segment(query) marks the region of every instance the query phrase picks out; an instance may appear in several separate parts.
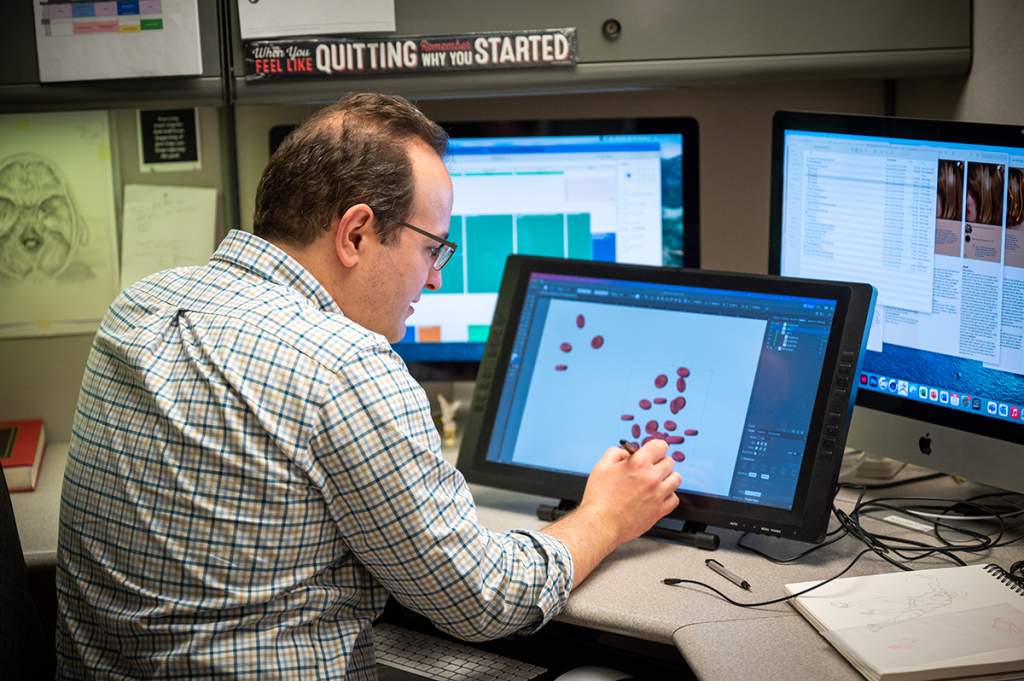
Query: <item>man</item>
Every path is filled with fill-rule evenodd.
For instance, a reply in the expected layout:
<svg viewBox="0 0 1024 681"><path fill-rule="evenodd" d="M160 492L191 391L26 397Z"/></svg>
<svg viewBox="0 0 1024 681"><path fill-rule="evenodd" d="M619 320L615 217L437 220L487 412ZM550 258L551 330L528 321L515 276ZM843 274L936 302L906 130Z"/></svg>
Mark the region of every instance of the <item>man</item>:
<svg viewBox="0 0 1024 681"><path fill-rule="evenodd" d="M423 289L438 289L454 192L444 162L446 134L405 100L379 95L353 95L323 110L289 136L269 163L259 185L253 235L232 231L205 267L170 270L136 283L113 303L93 344L77 411L63 493L58 558L58 651L60 674L73 678L375 678L371 625L390 595L456 636L477 641L537 628L562 609L569 593L614 547L639 535L674 507L679 480L661 442L651 443L632 456L612 447L596 464L579 510L541 532L492 533L479 525L465 481L443 458L427 400L389 344L400 339Z"/></svg>

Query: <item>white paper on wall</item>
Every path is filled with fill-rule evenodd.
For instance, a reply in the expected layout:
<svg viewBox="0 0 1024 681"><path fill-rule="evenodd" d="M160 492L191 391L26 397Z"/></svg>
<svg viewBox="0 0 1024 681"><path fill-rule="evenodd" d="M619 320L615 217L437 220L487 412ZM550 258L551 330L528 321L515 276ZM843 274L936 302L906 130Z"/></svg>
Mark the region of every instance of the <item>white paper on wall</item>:
<svg viewBox="0 0 1024 681"><path fill-rule="evenodd" d="M217 193L215 189L207 188L136 185L125 185L123 206L121 288L125 289L146 276L172 267L205 265L214 251Z"/></svg>
<svg viewBox="0 0 1024 681"><path fill-rule="evenodd" d="M93 332L118 291L117 245L109 119L107 112L65 112L0 115L0 337L52 335Z"/></svg>
<svg viewBox="0 0 1024 681"><path fill-rule="evenodd" d="M241 34L244 40L303 35L324 35L354 33L393 32L395 28L394 0L257 0L238 0L238 6Z"/></svg>
<svg viewBox="0 0 1024 681"><path fill-rule="evenodd" d="M138 0L133 2L34 2L36 42L41 82L193 75L202 74L202 61L199 32L198 0Z"/></svg>

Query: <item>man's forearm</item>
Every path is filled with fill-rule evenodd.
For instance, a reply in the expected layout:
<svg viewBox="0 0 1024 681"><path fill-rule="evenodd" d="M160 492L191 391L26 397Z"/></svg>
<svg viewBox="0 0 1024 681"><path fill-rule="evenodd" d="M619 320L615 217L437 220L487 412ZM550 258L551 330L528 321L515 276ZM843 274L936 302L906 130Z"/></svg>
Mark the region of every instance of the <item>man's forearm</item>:
<svg viewBox="0 0 1024 681"><path fill-rule="evenodd" d="M596 512L588 508L578 508L540 531L559 539L566 546L573 560L574 581L573 588L579 585L618 545L611 525L603 521Z"/></svg>

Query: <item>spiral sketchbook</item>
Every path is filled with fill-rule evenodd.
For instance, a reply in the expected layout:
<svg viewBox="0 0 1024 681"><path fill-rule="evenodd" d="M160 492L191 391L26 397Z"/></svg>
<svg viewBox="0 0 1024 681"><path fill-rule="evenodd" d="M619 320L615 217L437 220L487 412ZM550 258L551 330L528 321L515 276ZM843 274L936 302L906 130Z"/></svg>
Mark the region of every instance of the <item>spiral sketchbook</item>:
<svg viewBox="0 0 1024 681"><path fill-rule="evenodd" d="M1024 589L996 565L975 565L863 576L839 579L789 602L867 679L890 681L923 681L969 677L987 679L1019 679L1024 668ZM821 582L807 582L786 585L787 594L796 594Z"/></svg>

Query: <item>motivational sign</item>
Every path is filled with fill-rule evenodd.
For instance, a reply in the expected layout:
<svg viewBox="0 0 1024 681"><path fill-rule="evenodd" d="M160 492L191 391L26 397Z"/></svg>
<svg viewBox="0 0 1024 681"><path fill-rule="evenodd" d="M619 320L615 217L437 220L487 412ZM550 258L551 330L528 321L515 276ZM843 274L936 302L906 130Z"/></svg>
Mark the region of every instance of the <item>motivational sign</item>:
<svg viewBox="0 0 1024 681"><path fill-rule="evenodd" d="M273 79L352 76L476 70L499 70L574 66L577 62L576 28L529 31L499 32L423 37L406 37L365 40L333 38L253 41L245 45L245 72L247 82Z"/></svg>
<svg viewBox="0 0 1024 681"><path fill-rule="evenodd" d="M137 116L139 135L140 171L145 172L195 170L201 168L197 113L197 109L187 109L138 111Z"/></svg>

